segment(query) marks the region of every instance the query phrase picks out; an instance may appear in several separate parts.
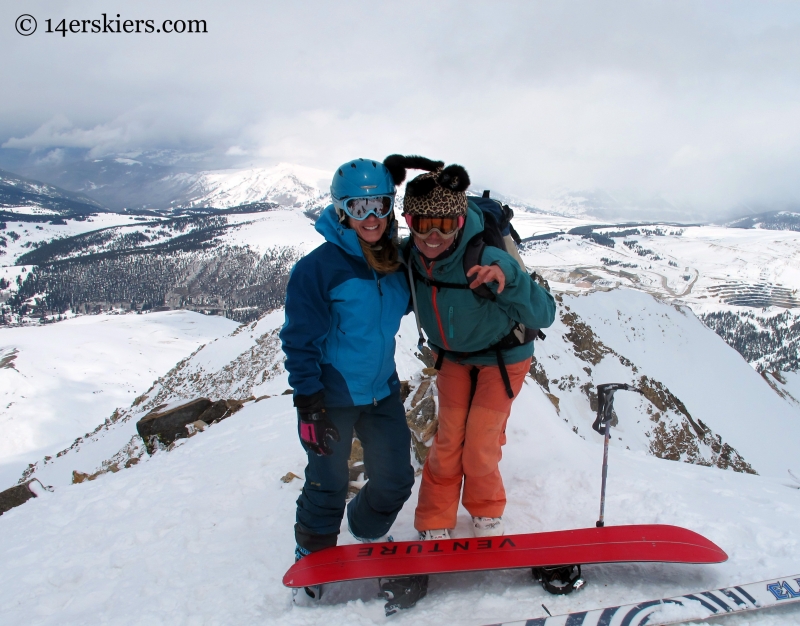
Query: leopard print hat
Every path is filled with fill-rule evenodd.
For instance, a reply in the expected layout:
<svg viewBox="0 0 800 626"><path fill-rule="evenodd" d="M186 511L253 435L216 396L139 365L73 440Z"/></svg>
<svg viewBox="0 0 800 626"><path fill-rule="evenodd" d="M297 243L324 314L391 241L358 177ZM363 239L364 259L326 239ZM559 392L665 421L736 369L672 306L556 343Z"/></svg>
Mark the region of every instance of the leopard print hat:
<svg viewBox="0 0 800 626"><path fill-rule="evenodd" d="M399 185L405 179L406 169L423 169L428 171L416 177L407 184L404 202L404 213L411 215L422 215L434 217L465 216L467 212L467 202L466 191L470 183L469 175L461 165L452 165L445 167L443 161L432 161L423 157L413 156L391 155L384 160L384 164L392 174L395 184Z"/></svg>

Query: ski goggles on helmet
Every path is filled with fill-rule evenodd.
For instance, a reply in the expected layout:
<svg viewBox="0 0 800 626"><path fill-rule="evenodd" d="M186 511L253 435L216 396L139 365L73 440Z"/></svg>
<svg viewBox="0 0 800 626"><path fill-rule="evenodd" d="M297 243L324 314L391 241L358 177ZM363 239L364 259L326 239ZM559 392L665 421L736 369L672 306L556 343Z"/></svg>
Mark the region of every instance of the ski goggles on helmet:
<svg viewBox="0 0 800 626"><path fill-rule="evenodd" d="M426 239L434 232L447 239L454 237L458 231L464 224L464 216L455 216L433 217L417 215L411 215L405 214L406 223L413 233L422 239Z"/></svg>
<svg viewBox="0 0 800 626"><path fill-rule="evenodd" d="M344 213L350 217L358 221L364 220L370 215L374 215L380 219L389 215L393 211L394 197L389 195L373 196L352 198L348 198L340 201Z"/></svg>

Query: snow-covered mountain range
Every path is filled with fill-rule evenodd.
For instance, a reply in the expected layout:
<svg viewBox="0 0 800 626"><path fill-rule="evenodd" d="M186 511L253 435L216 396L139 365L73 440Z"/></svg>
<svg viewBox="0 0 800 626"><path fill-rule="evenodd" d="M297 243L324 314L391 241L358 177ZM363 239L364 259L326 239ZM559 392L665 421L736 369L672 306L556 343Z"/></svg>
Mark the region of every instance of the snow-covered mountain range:
<svg viewBox="0 0 800 626"><path fill-rule="evenodd" d="M87 214L105 211L102 204L83 194L68 191L52 185L21 177L9 172L0 169L0 214L5 215L17 213L31 213L42 216L83 216Z"/></svg>
<svg viewBox="0 0 800 626"><path fill-rule="evenodd" d="M319 204L326 205L329 201L329 189L332 172L314 169L285 163L281 163L274 167L229 171L205 172L198 175L182 198L172 203L179 207L205 207L226 208L255 203L272 203L283 206L310 208Z"/></svg>
<svg viewBox="0 0 800 626"><path fill-rule="evenodd" d="M51 316L63 308L90 310L113 307L171 306L223 312L241 321L253 319L273 301L254 296L254 287L279 279L275 272L263 272L280 258L289 263L319 242L310 224L329 199L324 190L326 172L285 164L273 168L207 173L196 179L186 215L169 217L104 214L52 223L9 222L0 242L9 262L3 279L10 283L3 299L12 304L5 312L12 321ZM775 221L736 222L730 226L682 225L675 223L600 223L593 219L537 211L522 203L512 204L517 213L514 223L527 248L538 253L535 264L548 279L584 289L603 289L623 284L689 306L761 370L796 370L800 325L795 323L800 276L796 273L798 251L794 231L777 229ZM19 265L36 268L16 290ZM142 263L150 267L143 284L133 279ZM779 215L784 222L791 216L785 212Z"/></svg>

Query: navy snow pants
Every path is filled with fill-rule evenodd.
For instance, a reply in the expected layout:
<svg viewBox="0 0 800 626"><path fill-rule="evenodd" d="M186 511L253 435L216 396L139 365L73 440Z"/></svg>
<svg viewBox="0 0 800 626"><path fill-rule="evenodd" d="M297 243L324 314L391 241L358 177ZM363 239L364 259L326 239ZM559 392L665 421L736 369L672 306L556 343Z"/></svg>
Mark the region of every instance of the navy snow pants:
<svg viewBox="0 0 800 626"><path fill-rule="evenodd" d="M297 501L296 536L298 545L312 552L325 547L335 545L344 512L349 483L349 461L353 431L362 443L367 483L347 506L348 523L353 534L359 538L374 539L386 535L403 505L409 497L414 483L414 473L410 460L410 432L406 422L404 409L397 392L373 405L326 408L327 414L339 431L340 442L329 442L334 454L327 456L318 456L312 452L308 452L308 464L305 469L306 482Z"/></svg>

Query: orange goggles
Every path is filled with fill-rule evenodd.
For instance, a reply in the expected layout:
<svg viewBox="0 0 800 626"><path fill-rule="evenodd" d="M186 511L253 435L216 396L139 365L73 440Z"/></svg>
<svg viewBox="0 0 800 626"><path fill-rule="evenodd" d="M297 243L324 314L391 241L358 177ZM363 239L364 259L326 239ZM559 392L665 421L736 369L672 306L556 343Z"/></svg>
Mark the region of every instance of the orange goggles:
<svg viewBox="0 0 800 626"><path fill-rule="evenodd" d="M405 217L407 224L414 234L425 240L429 236L435 231L444 238L452 238L457 233L458 229L463 227L464 221L464 216L456 216L434 217L406 214Z"/></svg>

